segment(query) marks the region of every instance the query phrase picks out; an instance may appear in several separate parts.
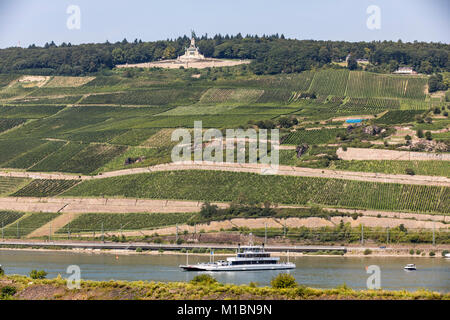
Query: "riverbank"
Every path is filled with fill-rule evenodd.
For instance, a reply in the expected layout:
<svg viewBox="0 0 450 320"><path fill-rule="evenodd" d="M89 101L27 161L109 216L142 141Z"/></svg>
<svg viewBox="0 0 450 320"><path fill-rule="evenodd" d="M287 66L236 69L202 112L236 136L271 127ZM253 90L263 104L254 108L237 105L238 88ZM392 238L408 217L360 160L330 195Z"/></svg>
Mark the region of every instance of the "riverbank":
<svg viewBox="0 0 450 320"><path fill-rule="evenodd" d="M2 276L0 280L0 290L5 291L4 287L15 288L8 292L16 292L11 295L3 295L0 299L35 300L161 300L226 300L230 299L243 300L279 300L339 300L343 299L366 300L450 300L450 294L434 292L426 290L419 290L414 292L402 291L368 290L353 290L344 285L334 289L318 289L301 286L290 288L277 289L269 287L259 287L251 285L233 285L217 283L168 282L124 281L81 281L79 289L68 290L66 280L61 278L37 280L22 276Z"/></svg>
<svg viewBox="0 0 450 320"><path fill-rule="evenodd" d="M299 246L286 247L284 251L271 251L273 256L284 257L288 256L293 257L310 256L325 257L406 257L442 258L444 253L450 252L450 245L440 245L434 246L426 244L406 245L398 244L383 248L373 246L359 246L337 247L329 246L321 248L316 246L311 246L311 251L295 252L296 248L298 250ZM0 250L47 252L65 252L85 254L105 254L121 256L124 255L174 255L211 256L209 248L213 248L218 244L205 244L195 250L188 250L181 248L166 250L161 249L157 250L142 250L139 243L130 243L135 249L125 248L117 249L95 248L76 248L64 247L64 242L59 242L57 247L54 242L43 245L40 243L24 245L22 244L6 244L0 241ZM218 258L234 255L235 249L227 248L229 249L214 249L214 256ZM308 249L308 246L303 247ZM198 251L203 250L203 252Z"/></svg>

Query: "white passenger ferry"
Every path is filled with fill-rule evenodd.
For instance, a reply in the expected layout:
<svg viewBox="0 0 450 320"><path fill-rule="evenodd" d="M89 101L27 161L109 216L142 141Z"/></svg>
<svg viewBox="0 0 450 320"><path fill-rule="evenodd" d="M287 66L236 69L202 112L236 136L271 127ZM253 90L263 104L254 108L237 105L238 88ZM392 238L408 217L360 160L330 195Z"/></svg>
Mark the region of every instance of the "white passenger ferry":
<svg viewBox="0 0 450 320"><path fill-rule="evenodd" d="M264 246L244 246L238 248L236 256L228 258L226 261L220 260L216 262L202 263L192 265L188 264L178 266L186 271L244 271L267 270L283 270L296 268L296 264L289 262L289 256L288 258L288 262L283 263L279 262L279 257L271 257L269 253L265 252Z"/></svg>

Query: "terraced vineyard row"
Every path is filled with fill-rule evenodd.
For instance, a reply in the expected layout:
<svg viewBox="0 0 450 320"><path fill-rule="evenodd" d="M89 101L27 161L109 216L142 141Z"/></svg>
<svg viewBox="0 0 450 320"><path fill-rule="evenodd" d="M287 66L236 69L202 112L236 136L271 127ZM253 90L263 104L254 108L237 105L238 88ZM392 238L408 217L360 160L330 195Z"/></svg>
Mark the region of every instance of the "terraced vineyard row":
<svg viewBox="0 0 450 320"><path fill-rule="evenodd" d="M85 197L100 196L139 198L172 199L207 201L233 201L244 195L247 201L265 202L302 205L310 203L351 208L375 209L382 210L440 213L450 214L450 188L433 186L391 184L393 183L379 183L334 179L301 177L283 176L267 176L249 173L219 172L193 170L188 171L160 172L95 180L85 181L64 193L63 196L81 196Z"/></svg>
<svg viewBox="0 0 450 320"><path fill-rule="evenodd" d="M36 179L21 189L15 192L12 196L19 197L48 197L55 196L67 190L80 182L77 180L54 180Z"/></svg>
<svg viewBox="0 0 450 320"><path fill-rule="evenodd" d="M149 213L103 214L96 213L92 214L87 213L81 215L56 232L64 234L70 231L71 233L80 232L98 232L103 229L104 231L125 230L133 230L148 229L179 224L185 224L197 213Z"/></svg>
<svg viewBox="0 0 450 320"><path fill-rule="evenodd" d="M383 97L398 98L421 99L425 99L425 86L428 79L421 77L409 77L377 74L360 71L355 71L350 73L347 90L345 95L352 97L359 97L363 98L370 97Z"/></svg>
<svg viewBox="0 0 450 320"><path fill-rule="evenodd" d="M406 169L412 169L417 175L440 176L450 177L450 167L447 161L413 161L391 160L371 160L363 161L353 160L347 161L341 160L339 161L334 161L333 165L329 168L339 170L347 170L361 172L377 172L391 174L406 174Z"/></svg>
<svg viewBox="0 0 450 320"><path fill-rule="evenodd" d="M275 89L264 89L264 93L258 98L257 102L260 103L287 103L292 94L292 91L288 89L281 88L277 88Z"/></svg>
<svg viewBox="0 0 450 320"><path fill-rule="evenodd" d="M375 121L375 122L379 123L388 124L399 124L403 123L414 122L415 121L415 117L420 114L424 112L420 110L392 110L390 111L389 111L380 118Z"/></svg>
<svg viewBox="0 0 450 320"><path fill-rule="evenodd" d="M101 167L117 156L123 153L128 148L124 146L101 145L97 145L93 144L95 145L90 145L59 166L58 171L65 172L71 172L76 173L89 174Z"/></svg>
<svg viewBox="0 0 450 320"><path fill-rule="evenodd" d="M63 146L66 142L58 141L49 141L34 148L27 152L7 162L2 164L3 167L10 168L26 169L34 165L51 154L56 151Z"/></svg>
<svg viewBox="0 0 450 320"><path fill-rule="evenodd" d="M17 126L25 122L27 120L25 119L1 119L0 117L0 133L4 131L8 130Z"/></svg>
<svg viewBox="0 0 450 320"><path fill-rule="evenodd" d="M45 141L37 139L31 139L0 139L0 150L7 150L7 152L0 152L0 166L17 157L25 153L34 148L36 148L45 143Z"/></svg>
<svg viewBox="0 0 450 320"><path fill-rule="evenodd" d="M349 70L323 70L325 71L320 71L315 74L309 91L321 95L326 95L345 96L346 87L349 75Z"/></svg>
<svg viewBox="0 0 450 320"><path fill-rule="evenodd" d="M0 212L0 227L2 228L12 223L23 216L25 214L20 212L1 211Z"/></svg>
<svg viewBox="0 0 450 320"><path fill-rule="evenodd" d="M60 111L65 107L62 106L0 106L0 118L25 119L37 119L47 117L52 115Z"/></svg>
<svg viewBox="0 0 450 320"><path fill-rule="evenodd" d="M264 92L263 90L251 89L227 89L211 88L206 91L201 97L199 102L203 104L229 103L236 103L240 102L243 103L247 103L256 102L261 96Z"/></svg>
<svg viewBox="0 0 450 320"><path fill-rule="evenodd" d="M157 105L180 104L189 104L197 102L204 91L204 88L173 88L175 89L145 90L141 90L129 91L121 93L116 93L96 95L91 95L81 102L83 104L103 104L136 105Z"/></svg>
<svg viewBox="0 0 450 320"><path fill-rule="evenodd" d="M60 214L57 213L34 213L30 214L27 214L23 217L15 222L9 225L8 227L4 228L4 234L5 238L21 238L27 235L54 219Z"/></svg>
<svg viewBox="0 0 450 320"><path fill-rule="evenodd" d="M304 143L311 144L322 144L334 141L338 133L346 132L342 129L314 129L312 130L298 130L289 134L282 142L282 144L297 145Z"/></svg>
<svg viewBox="0 0 450 320"><path fill-rule="evenodd" d="M5 196L19 189L26 184L32 180L30 179L25 178L9 177L0 177L0 196Z"/></svg>

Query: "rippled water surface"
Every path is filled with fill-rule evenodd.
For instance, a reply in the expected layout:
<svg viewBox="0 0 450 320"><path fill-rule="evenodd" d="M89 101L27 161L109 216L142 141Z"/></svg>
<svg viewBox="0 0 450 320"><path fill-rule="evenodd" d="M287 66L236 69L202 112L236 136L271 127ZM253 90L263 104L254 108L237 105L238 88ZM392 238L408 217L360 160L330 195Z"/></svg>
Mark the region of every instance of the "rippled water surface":
<svg viewBox="0 0 450 320"><path fill-rule="evenodd" d="M381 286L385 289L400 289L413 290L421 288L444 292L450 292L450 260L439 257L432 258L414 257L327 257L305 256L289 259L297 264L297 268L289 271L296 279L298 283L311 287L326 288L335 287L344 283L353 288L358 289L366 289L366 281L370 275L366 273L366 266L377 265L381 268ZM63 252L0 250L0 263L7 274L16 274L27 275L33 269L42 269L48 272L48 278L56 277L59 273L63 277L67 277L66 270L69 265L78 265L81 269L81 275L83 279L96 280L139 280L172 281L190 281L198 272L182 272L177 266L186 263L186 255L132 255L94 254ZM281 271L247 271L245 272L227 272L213 273L214 278L223 283L246 284L252 281L264 285L268 285L273 277ZM189 263L204 262L209 261L209 257L189 255ZM404 271L402 267L409 263L415 263L418 271Z"/></svg>

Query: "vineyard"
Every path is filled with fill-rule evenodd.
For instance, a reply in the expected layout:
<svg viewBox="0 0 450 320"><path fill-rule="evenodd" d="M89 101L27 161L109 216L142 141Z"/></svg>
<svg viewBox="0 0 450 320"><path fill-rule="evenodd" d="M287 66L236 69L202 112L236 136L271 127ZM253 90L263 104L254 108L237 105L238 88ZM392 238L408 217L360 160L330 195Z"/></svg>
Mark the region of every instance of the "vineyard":
<svg viewBox="0 0 450 320"><path fill-rule="evenodd" d="M1 211L0 212L0 227L4 228L6 226L12 223L20 218L25 214L20 212Z"/></svg>
<svg viewBox="0 0 450 320"><path fill-rule="evenodd" d="M65 144L65 142L59 141L51 141L44 143L33 149L3 164L3 167L12 168L26 169L32 166L53 153L58 150L61 146Z"/></svg>
<svg viewBox="0 0 450 320"><path fill-rule="evenodd" d="M375 97L401 98L416 99L425 99L425 86L428 79L421 77L408 77L378 74L359 71L350 72L346 94L347 96L360 98Z"/></svg>
<svg viewBox="0 0 450 320"><path fill-rule="evenodd" d="M45 141L37 139L10 139L6 140L0 139L0 150L6 150L9 152L0 152L0 166L4 167L4 164L13 159L25 153L34 148L36 148L45 143Z"/></svg>
<svg viewBox="0 0 450 320"><path fill-rule="evenodd" d="M170 226L178 224L184 224L188 222L190 218L196 215L196 213L142 213L110 214L88 213L81 215L62 228L58 230L58 233L64 234L70 231L71 233L92 232L99 232L103 229L105 231L119 231L150 229L159 227Z"/></svg>
<svg viewBox="0 0 450 320"><path fill-rule="evenodd" d="M315 74L309 90L310 92L314 92L319 95L326 95L345 96L346 87L349 76L349 70L326 70L324 71L320 71Z"/></svg>
<svg viewBox="0 0 450 320"><path fill-rule="evenodd" d="M415 117L418 115L423 113L423 111L417 110L392 110L394 111L389 111L380 118L375 121L375 122L379 123L388 124L393 124L410 123L415 121Z"/></svg>
<svg viewBox="0 0 450 320"><path fill-rule="evenodd" d="M122 134L117 136L108 142L114 144L134 146L137 146L141 144L147 140L152 136L158 132L158 129L154 128L148 128L146 129L133 129L129 130Z"/></svg>
<svg viewBox="0 0 450 320"><path fill-rule="evenodd" d="M27 120L25 119L0 119L0 133L4 131L8 130L17 126L25 122Z"/></svg>
<svg viewBox="0 0 450 320"><path fill-rule="evenodd" d="M206 91L201 97L199 102L203 104L228 103L235 103L240 102L245 103L249 103L257 101L259 97L260 98L264 91L263 90L249 89L221 89L211 88Z"/></svg>
<svg viewBox="0 0 450 320"><path fill-rule="evenodd" d="M20 238L25 236L54 219L60 214L56 213L28 213L8 226L4 228L3 233L4 231L4 237L9 238Z"/></svg>
<svg viewBox="0 0 450 320"><path fill-rule="evenodd" d="M0 106L0 118L4 118L27 119L33 119L44 118L53 115L61 110L65 107L59 106Z"/></svg>
<svg viewBox="0 0 450 320"><path fill-rule="evenodd" d="M283 103L283 104L287 103L292 94L292 91L287 89L281 88L277 88L275 89L264 89L264 91L262 95L258 98L257 103Z"/></svg>
<svg viewBox="0 0 450 320"><path fill-rule="evenodd" d="M249 173L217 172L192 170L188 171L160 172L117 177L98 180L85 181L64 193L63 196L91 197L100 196L138 198L171 199L207 201L234 201L245 195L247 201L261 203L265 201L277 203L302 205L315 204L338 207L436 213L450 214L450 188L433 186L413 185L405 185L390 183L379 183L348 180L284 176L267 176Z"/></svg>
<svg viewBox="0 0 450 320"><path fill-rule="evenodd" d="M154 89L150 90L142 90L130 91L122 93L116 93L96 95L91 95L82 101L82 104L103 104L136 105L157 105L180 104L190 104L198 101L204 90L203 88L175 88L173 89L162 89L158 90Z"/></svg>
<svg viewBox="0 0 450 320"><path fill-rule="evenodd" d="M314 129L312 130L298 130L289 134L283 141L282 144L294 145L298 145L303 143L312 144L322 144L326 143L333 142L338 134L346 131L342 129Z"/></svg>
<svg viewBox="0 0 450 320"><path fill-rule="evenodd" d="M113 171L117 170L151 166L159 164L168 163L172 162L171 155L172 148L167 146L165 147L150 148L140 147L130 147L121 155L114 158L109 162L100 168L94 171L93 174L101 172ZM139 161L131 164L125 164L128 158L135 159L140 159Z"/></svg>
<svg viewBox="0 0 450 320"><path fill-rule="evenodd" d="M26 178L6 177L0 177L0 196L5 196L19 189L31 181L31 180Z"/></svg>
<svg viewBox="0 0 450 320"><path fill-rule="evenodd" d="M88 144L81 143L77 142L69 142L54 153L51 156L44 159L29 169L29 171L44 172L54 172L59 171L62 166L65 162L69 160L88 146Z"/></svg>
<svg viewBox="0 0 450 320"><path fill-rule="evenodd" d="M124 152L128 148L124 146L103 145L99 144L92 144L87 147L59 166L58 170L62 172L68 172L85 174L89 174L93 172Z"/></svg>
<svg viewBox="0 0 450 320"><path fill-rule="evenodd" d="M373 160L363 161L353 160L347 161L342 160L338 161L334 161L330 168L330 169L355 171L360 172L376 172L390 174L406 174L406 169L412 169L416 175L441 176L450 177L450 167L447 161L413 161L391 160Z"/></svg>
<svg viewBox="0 0 450 320"><path fill-rule="evenodd" d="M67 190L77 184L80 181L74 180L51 180L35 179L21 189L15 192L12 196L19 197L48 197L55 196Z"/></svg>

